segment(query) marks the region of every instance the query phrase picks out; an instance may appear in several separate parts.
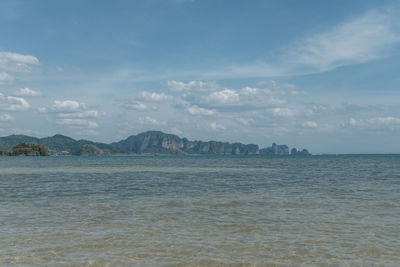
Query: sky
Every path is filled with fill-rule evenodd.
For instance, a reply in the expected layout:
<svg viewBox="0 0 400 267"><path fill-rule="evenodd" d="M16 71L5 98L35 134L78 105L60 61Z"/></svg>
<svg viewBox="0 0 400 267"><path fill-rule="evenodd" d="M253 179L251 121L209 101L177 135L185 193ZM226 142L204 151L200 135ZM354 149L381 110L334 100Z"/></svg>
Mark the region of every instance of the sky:
<svg viewBox="0 0 400 267"><path fill-rule="evenodd" d="M272 142L302 149L307 147L313 154L336 153L400 153L400 1L340 0L332 1L308 0L302 1L174 0L121 1L85 0L55 1L51 0L0 0L0 135L21 134L43 137L60 133L78 139L86 139L109 143L149 130L160 130L193 140L212 140L258 144L262 147L270 146Z"/></svg>

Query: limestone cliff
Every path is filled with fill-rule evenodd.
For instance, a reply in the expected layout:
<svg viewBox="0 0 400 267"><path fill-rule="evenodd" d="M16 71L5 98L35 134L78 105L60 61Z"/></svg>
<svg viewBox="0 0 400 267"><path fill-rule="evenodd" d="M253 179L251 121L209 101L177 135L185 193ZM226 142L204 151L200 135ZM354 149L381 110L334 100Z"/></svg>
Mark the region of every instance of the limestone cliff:
<svg viewBox="0 0 400 267"><path fill-rule="evenodd" d="M244 155L259 154L258 145L251 144L247 145L239 143L232 143L213 141L191 141L185 138L181 138L175 135L165 133L158 131L148 131L135 136L131 136L124 140L112 144L115 146L126 151L128 153L166 153L189 154L210 154L233 155Z"/></svg>
<svg viewBox="0 0 400 267"><path fill-rule="evenodd" d="M121 141L110 144L88 141L90 140L75 140L69 137L58 134L50 137L39 138L22 135L12 135L4 137L0 137L0 151L0 155L9 155L9 150L21 143L34 143L46 146L49 150L51 155L98 155L133 154L204 154L227 155L289 155L289 147L285 145L278 145L274 143L270 147L259 149L258 145L252 144L233 143L214 141L193 141L171 134L167 134L160 131L148 131L137 135L133 135ZM291 150L291 155L311 155L306 149L299 151L295 148Z"/></svg>
<svg viewBox="0 0 400 267"><path fill-rule="evenodd" d="M286 145L278 145L275 143L273 143L271 147L264 148L260 150L260 154L265 155L289 155L289 147Z"/></svg>

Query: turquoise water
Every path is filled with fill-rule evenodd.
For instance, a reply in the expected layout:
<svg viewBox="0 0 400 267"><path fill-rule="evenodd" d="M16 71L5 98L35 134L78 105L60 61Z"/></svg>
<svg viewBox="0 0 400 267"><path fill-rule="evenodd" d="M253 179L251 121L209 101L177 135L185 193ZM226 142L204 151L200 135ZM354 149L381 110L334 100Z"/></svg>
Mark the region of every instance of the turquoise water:
<svg viewBox="0 0 400 267"><path fill-rule="evenodd" d="M202 156L180 157L0 157L0 266L238 266L301 265L368 266L372 265L400 266L400 155L355 156L275 157L206 157Z"/></svg>

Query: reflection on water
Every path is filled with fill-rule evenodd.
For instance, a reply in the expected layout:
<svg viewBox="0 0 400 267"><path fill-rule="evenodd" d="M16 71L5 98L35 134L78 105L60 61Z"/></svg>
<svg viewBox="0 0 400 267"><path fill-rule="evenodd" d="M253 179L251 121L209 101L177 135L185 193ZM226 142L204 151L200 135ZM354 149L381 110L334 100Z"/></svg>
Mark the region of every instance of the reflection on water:
<svg viewBox="0 0 400 267"><path fill-rule="evenodd" d="M400 156L319 156L303 158L272 158L255 156L250 157L88 157L10 158L0 158L0 265L131 266L259 266L279 264L286 265L370 265L399 266L400 257Z"/></svg>

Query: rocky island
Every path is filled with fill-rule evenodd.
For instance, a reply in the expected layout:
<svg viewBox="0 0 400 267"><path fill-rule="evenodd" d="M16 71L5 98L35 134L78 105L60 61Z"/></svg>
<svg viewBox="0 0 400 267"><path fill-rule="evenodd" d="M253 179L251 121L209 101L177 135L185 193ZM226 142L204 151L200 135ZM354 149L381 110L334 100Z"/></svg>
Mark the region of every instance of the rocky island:
<svg viewBox="0 0 400 267"><path fill-rule="evenodd" d="M7 151L0 151L0 156L50 156L49 151L47 147L41 144L31 143L21 143L11 149Z"/></svg>
<svg viewBox="0 0 400 267"><path fill-rule="evenodd" d="M163 153L186 154L210 154L233 155L248 155L259 154L259 150L258 145L252 144L233 143L213 141L191 141L185 138L181 138L172 134L168 134L158 131L151 131L143 133L137 135L133 135L124 140L111 144L129 153L141 154L146 153Z"/></svg>
<svg viewBox="0 0 400 267"><path fill-rule="evenodd" d="M260 149L260 154L265 155L289 155L289 147L286 145L278 145L275 143L273 143L271 147L267 147L267 148Z"/></svg>
<svg viewBox="0 0 400 267"><path fill-rule="evenodd" d="M265 155L280 155L284 156L285 155L289 155L289 147L286 145L278 145L275 143L273 143L271 147L260 149L260 154ZM306 149L300 150L295 149L297 148L292 148L290 151L290 155L295 156L307 156L312 154Z"/></svg>
<svg viewBox="0 0 400 267"><path fill-rule="evenodd" d="M50 155L107 155L130 154L203 154L228 155L276 155L280 156L293 155L311 155L306 149L299 151L295 148L290 151L288 145L278 145L274 143L270 147L259 149L259 145L253 144L234 143L215 141L193 141L171 134L164 133L160 131L149 131L131 136L123 140L109 144L94 142L87 140L78 140L62 135L58 134L51 137L39 138L22 135L12 135L5 137L0 137L0 150L12 150L21 143L34 143L37 145L42 145L47 148ZM1 152L5 154L12 152L6 151ZM28 154L34 152L30 151Z"/></svg>
<svg viewBox="0 0 400 267"><path fill-rule="evenodd" d="M297 148L292 148L291 153L291 155L296 156L304 156L311 155L311 154L307 149L299 150L295 149Z"/></svg>

